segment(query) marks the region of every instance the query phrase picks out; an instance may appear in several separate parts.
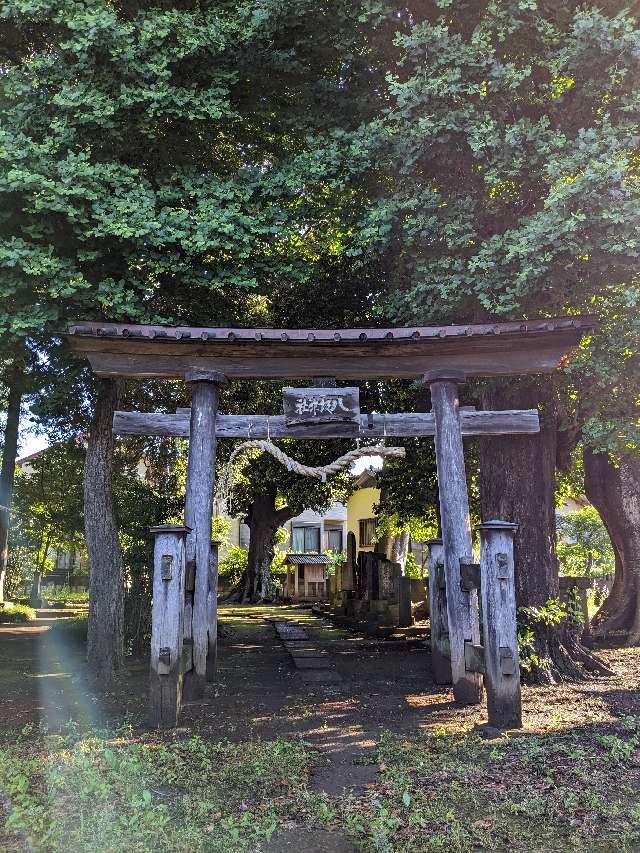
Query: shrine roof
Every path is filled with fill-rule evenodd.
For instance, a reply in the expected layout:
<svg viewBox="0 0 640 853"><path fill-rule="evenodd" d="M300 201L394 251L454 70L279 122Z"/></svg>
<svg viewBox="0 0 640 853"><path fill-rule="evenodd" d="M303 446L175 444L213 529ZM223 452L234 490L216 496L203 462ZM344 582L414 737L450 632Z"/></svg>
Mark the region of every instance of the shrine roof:
<svg viewBox="0 0 640 853"><path fill-rule="evenodd" d="M329 556L321 554L299 553L290 553L292 554L287 554L284 562L293 565L324 565L329 563Z"/></svg>
<svg viewBox="0 0 640 853"><path fill-rule="evenodd" d="M189 369L217 370L232 378L303 378L328 375L341 379L362 379L383 377L416 378L426 371L444 367L460 369L470 376L486 376L549 372L558 368L566 356L594 326L594 319L586 317L559 317L517 322L389 328L307 329L231 328L120 324L101 322L80 322L70 327L68 338L73 352L88 357L95 372L103 376L158 377L179 378Z"/></svg>

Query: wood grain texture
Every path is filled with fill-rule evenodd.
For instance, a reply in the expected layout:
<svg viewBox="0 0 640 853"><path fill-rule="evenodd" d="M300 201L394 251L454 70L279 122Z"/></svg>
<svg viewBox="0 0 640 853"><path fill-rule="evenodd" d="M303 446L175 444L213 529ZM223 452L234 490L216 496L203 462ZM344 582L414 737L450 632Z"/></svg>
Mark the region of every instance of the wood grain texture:
<svg viewBox="0 0 640 853"><path fill-rule="evenodd" d="M214 627L215 619L210 612L211 599L209 587L210 575L211 529L215 480L216 436L215 426L218 404L218 384L208 381L195 381L191 383L192 401L190 420L190 434L185 502L185 525L192 529L187 539L187 561L195 560L195 578L192 617L193 669L185 678L185 691L190 699L202 698L207 676L207 660L211 641L215 646L215 634L209 640Z"/></svg>
<svg viewBox="0 0 640 853"><path fill-rule="evenodd" d="M481 545L480 567L485 657L485 678L489 725L498 728L516 728L522 725L521 693L517 635L513 547L513 537L516 525L511 525L504 522L491 522L479 526Z"/></svg>
<svg viewBox="0 0 640 853"><path fill-rule="evenodd" d="M182 664L183 648L184 591L186 540L187 528L168 527L152 529L155 536L152 611L150 675L150 715L152 725L161 728L172 728L178 724L182 698L183 674Z"/></svg>
<svg viewBox="0 0 640 853"><path fill-rule="evenodd" d="M444 548L441 540L432 540L429 544L427 563L429 575L429 609L431 632L431 644L432 670L435 682L439 684L451 684L452 680L446 596L446 586L444 574Z"/></svg>
<svg viewBox="0 0 640 853"><path fill-rule="evenodd" d="M206 678L208 682L214 682L217 659L217 601L218 579L219 547L219 542L211 540L210 547L208 573L207 611L208 625L208 647L206 671Z"/></svg>
<svg viewBox="0 0 640 853"><path fill-rule="evenodd" d="M447 607L451 666L454 696L456 701L467 704L480 703L482 696L482 682L479 674L467 672L465 666L465 640L480 644L478 597L476 591L462 591L460 581L460 562L472 562L472 538L458 398L457 383L449 381L435 381L430 386L432 404L436 423L435 446L447 594Z"/></svg>
<svg viewBox="0 0 640 853"><path fill-rule="evenodd" d="M339 423L358 423L360 418L359 397L359 387L328 388L324 386L305 388L282 388L284 417L287 428L299 425L304 426L312 424Z"/></svg>
<svg viewBox="0 0 640 853"><path fill-rule="evenodd" d="M269 353L250 355L231 356L224 353L199 355L183 351L175 354L155 353L126 353L114 351L85 351L95 373L106 378L126 377L134 379L163 378L181 378L191 369L220 372L230 379L311 379L323 370L330 371L340 380L361 380L385 378L418 378L430 370L445 367L463 369L469 377L548 373L556 370L565 356L579 341L571 340L557 340L553 346L543 342L532 351L516 347L497 346L491 349L480 347L470 353L465 347L447 352L434 348L433 352L408 354L404 352L379 354L367 352L344 354L338 351L314 355L303 352L281 357L271 357Z"/></svg>
<svg viewBox="0 0 640 853"><path fill-rule="evenodd" d="M319 438L352 437L357 434L364 438L435 436L435 421L433 413L394 413L388 414L360 415L358 431L350 424L328 424L288 427L283 416L250 415L216 415L216 434L218 438L284 438L288 437ZM533 434L539 432L539 417L536 409L491 412L460 410L461 433L466 436L478 435ZM117 434L132 434L188 437L190 429L190 410L181 410L175 414L116 411L113 421L113 431Z"/></svg>

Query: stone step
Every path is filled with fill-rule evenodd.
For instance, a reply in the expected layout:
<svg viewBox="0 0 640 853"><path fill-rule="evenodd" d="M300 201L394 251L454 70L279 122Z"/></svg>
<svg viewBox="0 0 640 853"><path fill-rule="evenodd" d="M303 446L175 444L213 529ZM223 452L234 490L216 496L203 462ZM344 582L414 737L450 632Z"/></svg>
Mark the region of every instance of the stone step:
<svg viewBox="0 0 640 853"><path fill-rule="evenodd" d="M276 631L281 639L290 641L309 640L309 637L306 631L298 625L282 622L276 622L274 625Z"/></svg>
<svg viewBox="0 0 640 853"><path fill-rule="evenodd" d="M284 647L292 654L298 657L327 657L327 651L314 647L306 646L302 644L284 642Z"/></svg>

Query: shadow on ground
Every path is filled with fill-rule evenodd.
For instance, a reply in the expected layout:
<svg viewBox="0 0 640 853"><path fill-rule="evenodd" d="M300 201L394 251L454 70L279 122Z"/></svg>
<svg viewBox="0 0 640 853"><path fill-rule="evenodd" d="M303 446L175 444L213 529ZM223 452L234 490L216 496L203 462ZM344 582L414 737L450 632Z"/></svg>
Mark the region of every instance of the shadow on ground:
<svg viewBox="0 0 640 853"><path fill-rule="evenodd" d="M337 627L303 609L288 607L222 606L217 680L207 687L204 701L185 705L177 738L195 732L209 738L239 742L280 738L299 739L313 747L321 756L308 784L312 791L335 798L364 794L377 783L380 767L376 754L381 732L409 736L424 730L433 731L453 723L461 730L468 730L485 718L483 706L459 707L453 704L451 690L433 683L428 645L420 638L396 640L366 638ZM126 720L141 729L146 726L147 661L130 661L113 692L106 695L93 691L84 667L84 648L75 633L64 629L65 612L39 611L37 622L24 626L0 626L0 674L4 700L0 714L0 724L10 729L45 720L50 729L74 721L95 725ZM523 689L525 733L550 732L603 722L640 711L640 656L637 649L607 649L602 652L608 663L621 676L575 685ZM295 621L304 626L311 642L339 675L339 682L307 684L273 626L272 619ZM310 833L298 826L284 827L264 849L274 853L290 850L320 851L336 853L354 849L344 835L327 831Z"/></svg>

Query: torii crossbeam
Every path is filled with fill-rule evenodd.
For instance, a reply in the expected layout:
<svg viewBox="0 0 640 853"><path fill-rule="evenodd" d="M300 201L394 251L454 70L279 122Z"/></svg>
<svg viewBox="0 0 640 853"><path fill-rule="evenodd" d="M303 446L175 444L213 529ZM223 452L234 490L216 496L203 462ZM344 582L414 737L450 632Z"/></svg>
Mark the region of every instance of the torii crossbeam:
<svg viewBox="0 0 640 853"><path fill-rule="evenodd" d="M121 434L176 435L190 437L184 524L190 529L187 538L187 559L196 565L192 627L195 694L212 676L216 636L216 579L211 570L211 523L217 438L301 437L305 438L435 436L446 582L452 678L455 700L470 703L481 701L481 676L465 669L465 642L479 643L477 593L460 588L460 565L471 562L472 541L462 439L463 435L496 435L539 431L537 411L490 412L459 409L458 385L469 377L549 373L558 368L593 325L590 318L568 317L514 323L412 328L319 330L196 328L82 322L70 328L69 342L73 352L88 357L96 374L107 377L184 379L192 388L192 409L171 414L116 413L113 430ZM287 426L284 418L259 415L218 415L219 386L231 379L297 379L331 376L337 379L420 378L430 389L433 412L361 415L357 423Z"/></svg>

